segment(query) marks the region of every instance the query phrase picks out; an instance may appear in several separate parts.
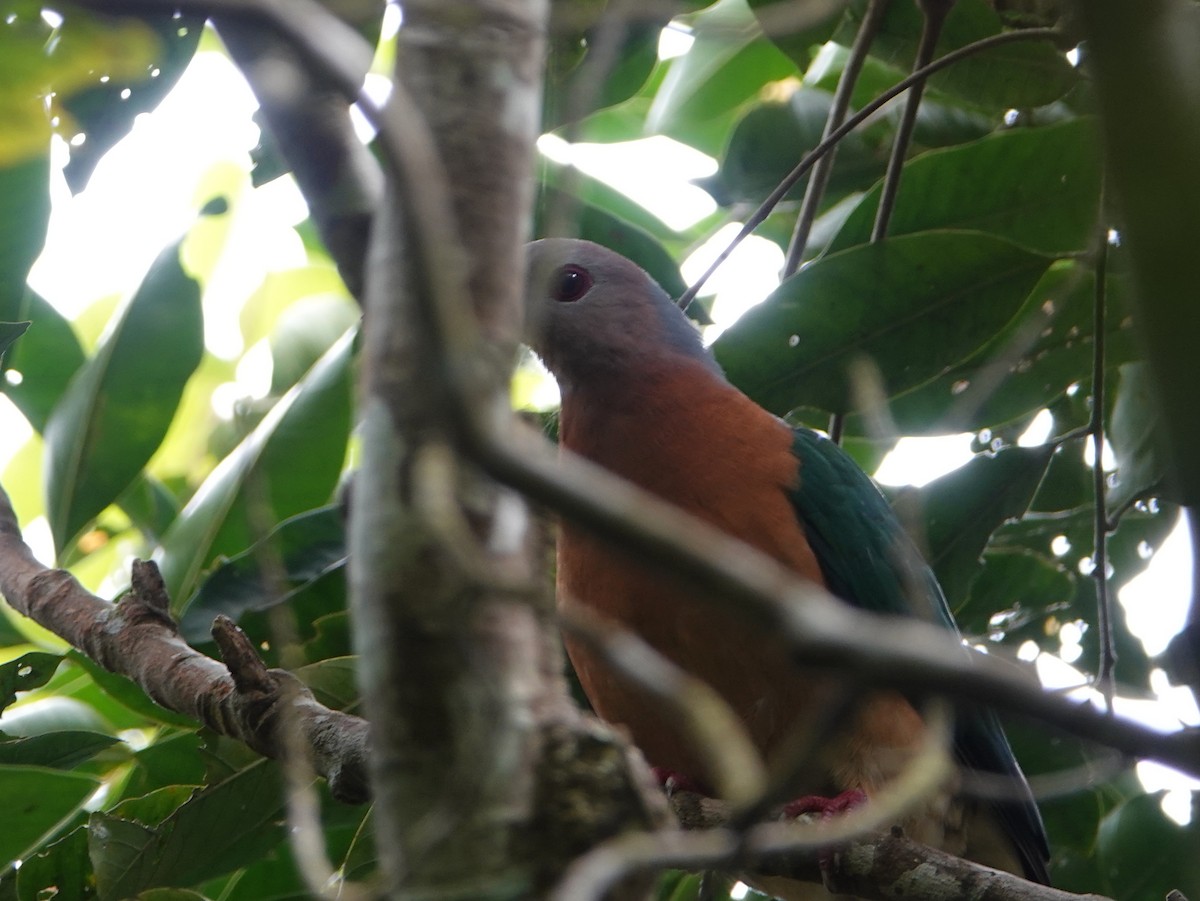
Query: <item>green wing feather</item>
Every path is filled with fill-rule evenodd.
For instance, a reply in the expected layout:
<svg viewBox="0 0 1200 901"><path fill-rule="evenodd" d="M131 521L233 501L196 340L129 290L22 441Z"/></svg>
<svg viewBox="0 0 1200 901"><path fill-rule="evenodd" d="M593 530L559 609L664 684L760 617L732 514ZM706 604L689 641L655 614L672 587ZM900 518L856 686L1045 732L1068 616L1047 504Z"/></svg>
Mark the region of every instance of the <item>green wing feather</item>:
<svg viewBox="0 0 1200 901"><path fill-rule="evenodd" d="M920 616L957 633L951 611L933 572L920 555L876 485L839 446L808 429L794 429L793 450L799 462L799 483L791 498L830 591L857 607L881 614ZM1049 853L1041 816L994 712L976 705L958 711L955 728L955 752L961 763L972 769L1005 775L1013 780L1013 800L994 803L997 815L1018 850L1029 878L1048 882L1045 861Z"/></svg>

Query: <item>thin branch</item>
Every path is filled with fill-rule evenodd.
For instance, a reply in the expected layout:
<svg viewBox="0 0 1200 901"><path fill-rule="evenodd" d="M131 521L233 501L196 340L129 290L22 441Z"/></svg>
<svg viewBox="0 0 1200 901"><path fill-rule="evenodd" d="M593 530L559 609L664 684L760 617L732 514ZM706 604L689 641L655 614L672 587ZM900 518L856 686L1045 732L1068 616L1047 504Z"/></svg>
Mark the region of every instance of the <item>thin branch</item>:
<svg viewBox="0 0 1200 901"><path fill-rule="evenodd" d="M719 694L706 683L672 662L636 635L576 604L560 605L559 620L563 630L600 657L617 676L633 685L657 703L666 722L686 736L705 762L705 771L711 773L717 795L738 806L752 803L764 790L766 775L762 760L740 719Z"/></svg>
<svg viewBox="0 0 1200 901"><path fill-rule="evenodd" d="M870 239L871 243L879 242L886 236L897 195L904 165L927 79L922 79L913 85L906 98L905 105L893 144ZM919 0L918 4L923 15L923 24L914 66L914 73L925 69L931 61L946 18L955 0Z"/></svg>
<svg viewBox="0 0 1200 901"><path fill-rule="evenodd" d="M1059 41L1064 34L1056 28L1039 28L1004 33L991 36L952 51L919 70L915 71L866 105L820 142L780 183L748 219L739 232L702 275L684 293L676 302L685 311L704 284L732 253L734 249L762 223L799 179L803 177L821 157L838 144L843 137L896 97L933 74L969 56L1009 43L1027 40Z"/></svg>
<svg viewBox="0 0 1200 901"><path fill-rule="evenodd" d="M877 901L897 901L914 897L914 887L924 901L956 901L963 898L986 898L990 901L1109 901L1097 895L1075 895L955 857L910 840L898 830L848 841L840 817L814 824L783 822L762 824L742 836L727 829L729 810L724 804L682 792L670 798L672 808L687 831L626 835L608 842L576 861L550 896L551 901L591 901L602 898L611 887L636 872L670 868L740 870L763 876L824 885L831 892ZM826 853L831 844L837 848L832 854Z"/></svg>
<svg viewBox="0 0 1200 901"><path fill-rule="evenodd" d="M50 569L37 561L25 543L7 494L0 488L0 591L14 609L55 633L105 669L132 679L159 705L195 719L222 734L240 739L262 755L279 760L283 755L279 725L283 716L293 716L311 752L313 768L327 779L336 798L357 804L367 798L366 758L369 731L365 720L320 705L304 685L284 670L267 670L244 635L225 617L218 618L212 631L226 661L225 666L185 645L169 615L169 600L155 564L139 561L133 564L132 591L116 605L89 593L67 571Z"/></svg>
<svg viewBox="0 0 1200 901"><path fill-rule="evenodd" d="M1099 635L1099 654L1097 682L1110 715L1114 710L1116 650L1109 591L1107 548L1108 524L1106 505L1106 479L1103 463L1105 407L1105 318L1108 245L1107 226L1102 224L1096 258L1093 306L1093 325L1092 406L1088 428L1093 447L1094 541L1092 578L1095 584L1097 605L1097 623Z"/></svg>
<svg viewBox="0 0 1200 901"><path fill-rule="evenodd" d="M833 97L822 137L827 137L844 122L854 89L882 20L891 0L870 0L852 45ZM809 237L835 162L837 150L836 146L817 161L812 170L790 242L781 278L786 279L798 271L803 260Z"/></svg>

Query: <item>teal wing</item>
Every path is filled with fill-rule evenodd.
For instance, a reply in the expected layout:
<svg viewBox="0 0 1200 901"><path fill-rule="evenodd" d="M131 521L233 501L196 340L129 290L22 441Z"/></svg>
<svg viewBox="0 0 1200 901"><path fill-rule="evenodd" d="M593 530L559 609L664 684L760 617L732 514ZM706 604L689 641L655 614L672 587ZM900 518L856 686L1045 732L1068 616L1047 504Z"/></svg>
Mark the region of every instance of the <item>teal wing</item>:
<svg viewBox="0 0 1200 901"><path fill-rule="evenodd" d="M839 446L809 429L795 429L793 449L800 465L800 479L792 500L830 591L857 607L881 614L920 616L957 633L949 606L933 573L902 528L891 507L871 480ZM960 762L969 769L1008 776L1014 788L1012 799L994 803L996 814L1020 853L1028 878L1048 883L1046 861L1049 855L1044 827L1032 795L994 712L976 705L957 711L955 730L955 752Z"/></svg>

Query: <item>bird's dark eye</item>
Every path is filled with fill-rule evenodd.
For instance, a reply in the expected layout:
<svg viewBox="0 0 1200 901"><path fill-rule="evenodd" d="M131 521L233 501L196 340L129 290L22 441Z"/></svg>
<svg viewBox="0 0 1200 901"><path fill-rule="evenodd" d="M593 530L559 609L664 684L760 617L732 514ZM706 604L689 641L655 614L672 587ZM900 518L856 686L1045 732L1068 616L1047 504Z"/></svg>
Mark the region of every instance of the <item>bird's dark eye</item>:
<svg viewBox="0 0 1200 901"><path fill-rule="evenodd" d="M554 300L561 302L574 302L582 298L592 286L593 281L587 270L574 264L563 266L555 272L551 280L550 293Z"/></svg>

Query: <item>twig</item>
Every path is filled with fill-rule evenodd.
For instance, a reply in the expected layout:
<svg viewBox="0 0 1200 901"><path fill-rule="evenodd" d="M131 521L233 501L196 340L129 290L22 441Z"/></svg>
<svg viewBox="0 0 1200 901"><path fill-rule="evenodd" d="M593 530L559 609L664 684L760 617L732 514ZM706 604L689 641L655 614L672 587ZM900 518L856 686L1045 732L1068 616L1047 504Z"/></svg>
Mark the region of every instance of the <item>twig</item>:
<svg viewBox="0 0 1200 901"><path fill-rule="evenodd" d="M870 0L849 53L833 97L823 133L825 138L844 122L855 87L883 17L892 0ZM815 218L832 172L837 150L836 146L817 161L813 167L790 242L781 278L786 279L799 270Z"/></svg>
<svg viewBox="0 0 1200 901"><path fill-rule="evenodd" d="M596 654L620 677L654 699L663 713L667 728L677 728L701 756L718 795L737 806L751 803L763 792L767 772L742 722L720 695L706 683L677 666L636 635L577 604L560 605L559 620L565 632Z"/></svg>
<svg viewBox="0 0 1200 901"><path fill-rule="evenodd" d="M133 566L131 592L117 605L89 593L66 571L49 569L36 560L23 539L7 494L0 488L0 591L17 611L55 633L104 668L132 679L159 705L197 720L223 734L239 739L264 756L279 759L282 755L278 725L284 714L293 715L312 753L313 767L328 780L335 797L355 804L367 798L366 761L368 730L365 720L320 705L304 685L284 670L267 670L236 626L221 616L214 625L214 636L226 660L225 666L185 645L167 611L169 603L156 565L138 560Z"/></svg>
<svg viewBox="0 0 1200 901"><path fill-rule="evenodd" d="M1107 555L1108 520L1106 506L1106 479L1103 462L1105 405L1105 316L1108 245L1107 226L1102 224L1095 269L1092 407L1088 429L1091 436L1094 455L1093 465L1094 543L1092 577L1096 587L1099 642L1099 655L1097 682L1109 713L1114 711L1116 650L1111 613L1111 602L1108 590Z"/></svg>
<svg viewBox="0 0 1200 901"><path fill-rule="evenodd" d="M866 105L820 142L780 183L748 219L741 229L703 274L684 293L676 302L685 311L705 283L741 242L759 226L798 180L808 172L819 158L830 151L847 134L900 94L939 71L969 56L1008 43L1026 40L1060 40L1064 34L1056 28L1037 28L994 35L952 51L919 70L915 71Z"/></svg>

